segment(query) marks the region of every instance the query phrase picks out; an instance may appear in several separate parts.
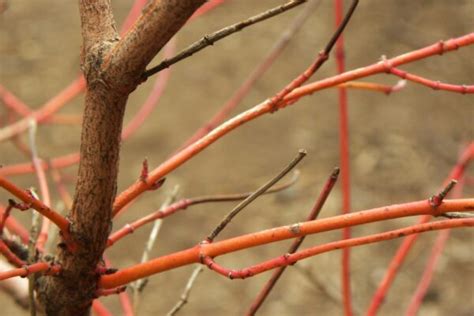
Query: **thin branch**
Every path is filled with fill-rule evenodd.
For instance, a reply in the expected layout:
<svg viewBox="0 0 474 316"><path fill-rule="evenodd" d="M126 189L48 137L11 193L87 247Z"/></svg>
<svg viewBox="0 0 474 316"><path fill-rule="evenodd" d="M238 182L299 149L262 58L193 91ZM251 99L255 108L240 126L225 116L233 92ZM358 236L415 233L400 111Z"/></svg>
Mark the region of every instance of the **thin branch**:
<svg viewBox="0 0 474 316"><path fill-rule="evenodd" d="M474 226L474 219L455 219L414 225L404 228L357 238L353 238L327 243L290 254L288 253L282 256L261 263L250 267L238 270L233 270L225 268L216 263L210 256L205 256L203 260L204 264L217 273L230 279L241 279L248 278L278 267L291 265L299 261L325 252L337 250L349 247L354 247L403 237L404 236L436 230L466 227L470 227Z"/></svg>
<svg viewBox="0 0 474 316"><path fill-rule="evenodd" d="M203 196L192 198L183 199L172 204L165 209L160 209L130 224L126 224L126 225L109 236L107 247L109 247L119 240L146 224L158 219L162 219L174 214L179 211L186 209L190 206L205 203L239 201L244 199L251 195L254 192L245 192L247 193L233 194L227 194ZM288 182L270 189L263 194L270 194L284 190L295 184L299 176L298 170L295 170L293 177Z"/></svg>
<svg viewBox="0 0 474 316"><path fill-rule="evenodd" d="M145 248L143 252L142 257L140 262L145 262L149 260L149 255L154 245L162 224L162 219L156 219L150 233L148 241L146 243ZM137 313L140 304L140 296L144 289L148 281L148 278L144 278L139 280L138 280L132 285L133 291L133 310ZM160 210L166 209L167 207L175 201L179 190L179 186L177 184L173 189L168 195L165 200L161 205Z"/></svg>
<svg viewBox="0 0 474 316"><path fill-rule="evenodd" d="M456 200L445 200L435 211L426 200L376 208L368 210L311 221L278 227L211 243L201 243L193 247L154 259L142 264L138 264L118 271L112 274L102 275L99 281L99 287L112 288L123 285L144 277L198 262L203 258L207 256L211 258L245 249L311 234L319 233L342 228L342 227L359 225L403 217L421 215L432 215L437 216L443 213L457 211L474 211L474 199L460 199ZM462 219L468 221L471 219Z"/></svg>
<svg viewBox="0 0 474 316"><path fill-rule="evenodd" d="M60 228L63 234L67 235L69 227L69 221L58 213L53 210L42 202L34 197L31 192L22 190L6 179L0 176L0 186L21 200L27 205L32 208L38 211L39 213L48 218Z"/></svg>
<svg viewBox="0 0 474 316"><path fill-rule="evenodd" d="M349 124L348 103L347 90L343 87L339 87L338 91L339 115L339 153L341 169L342 214L348 214L351 210L350 165L349 136ZM341 287L343 302L343 309L346 316L353 316L350 269L350 248L344 248L341 253ZM338 74L344 73L345 69L345 55L343 35L338 37L336 44L335 56ZM343 21L343 0L334 0L335 24L337 29ZM342 239L348 239L351 237L351 231L349 226L342 229Z"/></svg>
<svg viewBox="0 0 474 316"><path fill-rule="evenodd" d="M337 180L339 173L339 168L335 168L331 175L327 180L316 201L312 208L310 213L306 219L308 221L315 220L318 216L327 199L333 188ZM246 315L255 315L255 314L261 306L281 276L285 272L286 267L280 267L274 271L272 275L257 296L251 306ZM302 237L295 239L287 252L291 254L297 251L303 242L306 236L302 236Z"/></svg>
<svg viewBox="0 0 474 316"><path fill-rule="evenodd" d="M27 243L29 239L29 234L27 229L20 223L14 218L10 216L6 216L5 222L4 223L4 227L7 227L10 232L11 233L15 235L20 236L19 237L23 243ZM0 215L3 219L4 218L6 209L3 205L0 205Z"/></svg>
<svg viewBox="0 0 474 316"><path fill-rule="evenodd" d="M465 94L470 94L474 93L474 85L456 85L447 83L443 83L439 81L435 81L416 75L410 73L399 69L394 67L388 63L386 65L386 72L392 74L401 78L405 80L411 81L431 88L434 90L441 90L458 93ZM382 61L386 62L385 56L383 56Z"/></svg>
<svg viewBox="0 0 474 316"><path fill-rule="evenodd" d="M30 238L28 246L28 255L27 262L29 266L37 262L38 258L38 250L36 246L40 232L41 218L39 213L33 212L32 215L32 223L30 231ZM30 316L36 316L36 305L35 292L37 277L36 273L32 273L28 275L28 284L30 307Z"/></svg>
<svg viewBox="0 0 474 316"><path fill-rule="evenodd" d="M268 192L270 188L295 167L306 155L306 151L300 150L298 154L282 171L252 194L249 195L230 212L226 216L216 228L211 233L204 242L207 243L212 242L215 238L235 216L258 197ZM170 312L167 315L174 315L186 304L189 293L199 274L202 270L202 265L197 265L188 280L185 290L180 299ZM201 201L206 201L206 199L201 199Z"/></svg>
<svg viewBox="0 0 474 316"><path fill-rule="evenodd" d="M280 180L294 168L306 155L306 150L300 150L295 158L280 172L274 177L266 183L240 203L224 217L224 218L211 233L207 236L206 241L209 242L213 242L214 240L220 233L231 221L241 211L247 206L264 193L275 184Z"/></svg>
<svg viewBox="0 0 474 316"><path fill-rule="evenodd" d="M30 265L26 265L22 267L6 271L0 271L0 280L3 280L14 277L26 277L29 275L36 273L43 272L48 275L58 275L61 271L61 266L44 262L39 262Z"/></svg>
<svg viewBox="0 0 474 316"><path fill-rule="evenodd" d="M247 27L275 16L291 9L307 1L305 0L293 0L277 7L273 8L240 22L231 25L205 36L196 42L186 48L173 57L162 61L161 63L145 71L142 76L143 80L145 80L149 77L170 66L182 60L191 56L195 53L209 46L211 46L216 42L222 39Z"/></svg>
<svg viewBox="0 0 474 316"><path fill-rule="evenodd" d="M205 135L224 121L235 107L236 108L249 92L255 84L266 72L273 64L275 60L279 57L296 33L313 12L315 8L319 5L320 1L310 1L305 9L294 19L289 27L281 36L262 60L255 68L255 69L242 84L231 97L219 110L214 116L201 127L187 140L181 145L180 150L190 145Z"/></svg>
<svg viewBox="0 0 474 316"><path fill-rule="evenodd" d="M35 121L31 119L30 123L29 136L29 140L31 153L31 157L35 170L40 189L42 200L45 205L49 207L51 203L49 189L45 173L40 164L40 158L39 158L35 140L36 136L37 125ZM41 230L37 238L36 246L40 252L44 250L44 246L48 238L48 233L50 226L50 221L48 218L44 217L42 221Z"/></svg>
<svg viewBox="0 0 474 316"><path fill-rule="evenodd" d="M156 180L165 176L170 172L178 167L190 158L238 126L257 118L269 112L267 100L238 115L216 128L207 136L202 138L202 142L192 144L191 148L184 153L174 157L154 170L153 169L152 176ZM385 72L385 68L382 62L377 63L358 68L347 72L320 80L297 88L286 96L279 108L283 108L292 105L298 101L301 97L308 96L318 91L330 88L346 82ZM388 60L393 66L397 66L410 63L436 55L453 51L474 44L474 33L470 33L450 40L444 41L442 45L438 43L400 55ZM133 184L116 199L115 208L121 208L140 193L146 190L146 186ZM20 163L0 168L0 176L17 175L34 172L33 167L31 163ZM79 153L72 153L51 160L51 166L57 168L64 168L73 165L79 161Z"/></svg>
<svg viewBox="0 0 474 316"><path fill-rule="evenodd" d="M288 102L281 103L286 96L310 78L321 66L327 59L331 48L333 47L335 41L347 24L350 17L355 9L357 1L354 1L343 22L327 44L323 52L319 54L315 61L301 74L276 94L271 99L259 104L224 123L196 142L175 155L163 163L150 173L149 179L146 183L142 181L134 184L119 195L117 197L114 204L114 213L116 213L132 200L145 191L156 181L162 178L167 174L181 165L185 162L221 137L242 124L258 117L266 113L272 113L279 109L288 105Z"/></svg>
<svg viewBox="0 0 474 316"><path fill-rule="evenodd" d="M409 251L410 251L417 239L418 235L414 234L405 238L397 250L391 261L372 298L367 311L367 316L375 316L384 301L388 291L393 282L393 281L405 259ZM444 184L445 188L449 184L452 179L460 179L463 175L468 165L474 157L474 142L471 142L465 149L460 156L456 164L451 171ZM423 216L418 220L418 224L427 223L431 218L431 216ZM434 208L431 204L431 198L428 202L433 209L439 208L442 204ZM473 34L473 40L474 38L474 32Z"/></svg>
<svg viewBox="0 0 474 316"><path fill-rule="evenodd" d="M92 309L94 312L96 316L113 316L113 314L98 300L100 299L94 299L92 303Z"/></svg>
<svg viewBox="0 0 474 316"><path fill-rule="evenodd" d="M10 263L15 266L20 267L26 264L26 262L24 261L15 254L5 242L3 239L0 239L0 252L8 261Z"/></svg>
<svg viewBox="0 0 474 316"><path fill-rule="evenodd" d="M167 314L167 316L172 316L176 315L187 302L192 288L199 274L203 271L203 267L202 265L198 265L193 271L187 283L183 292L180 297L180 299L176 304Z"/></svg>

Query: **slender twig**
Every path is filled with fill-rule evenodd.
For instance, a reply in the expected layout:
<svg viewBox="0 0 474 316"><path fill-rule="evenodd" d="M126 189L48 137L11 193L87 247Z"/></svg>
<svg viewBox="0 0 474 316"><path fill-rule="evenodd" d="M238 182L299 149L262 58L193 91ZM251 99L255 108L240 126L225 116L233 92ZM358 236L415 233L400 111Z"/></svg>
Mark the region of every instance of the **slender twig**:
<svg viewBox="0 0 474 316"><path fill-rule="evenodd" d="M15 254L5 242L4 240L0 239L0 252L8 261L10 263L18 267L20 267L26 264L26 262L24 261Z"/></svg>
<svg viewBox="0 0 474 316"><path fill-rule="evenodd" d="M349 125L348 102L347 91L345 87L339 87L338 91L339 115L339 145L341 172L342 202L342 214L348 214L351 210L350 165L349 138ZM341 255L341 287L343 302L343 309L346 316L353 316L351 287L350 266L350 248L343 248ZM338 75L345 72L345 55L343 35L340 35L336 42L335 57ZM343 0L334 0L335 23L336 28L342 23L343 17ZM351 232L350 227L345 227L342 231L342 239L348 239L351 237Z"/></svg>
<svg viewBox="0 0 474 316"><path fill-rule="evenodd" d="M430 204L434 207L438 207L442 202L444 199L455 186L457 184L457 180L453 179L439 192L439 193L433 196L429 199Z"/></svg>
<svg viewBox="0 0 474 316"><path fill-rule="evenodd" d="M12 208L13 210L14 205L10 199L8 206L3 210L3 213L1 217L0 226L0 237L2 237L4 228L7 220L10 215Z"/></svg>
<svg viewBox="0 0 474 316"><path fill-rule="evenodd" d="M292 254L288 253L284 255L247 268L236 270L228 269L219 265L213 260L211 256L204 256L201 262L217 273L230 279L241 279L248 278L278 267L291 265L303 259L327 252L342 249L348 247L354 247L399 238L405 236L429 231L463 227L470 227L474 226L474 219L453 219L414 225L399 229L371 235L355 238L345 239L316 246L299 251Z"/></svg>
<svg viewBox="0 0 474 316"><path fill-rule="evenodd" d="M69 221L58 213L33 196L30 191L26 191L19 188L15 185L6 179L0 176L0 187L2 187L21 200L27 205L32 208L38 211L39 213L48 218L60 228L65 237L69 234Z"/></svg>
<svg viewBox="0 0 474 316"><path fill-rule="evenodd" d="M226 119L233 109L237 107L240 103L250 91L258 80L262 77L287 46L296 33L313 12L315 8L319 5L320 1L313 0L308 3L305 9L296 17L288 28L281 36L262 60L255 68L255 69L235 92L231 97L219 110L214 116L201 127L187 140L181 145L180 150L188 146L209 132L220 124Z"/></svg>
<svg viewBox="0 0 474 316"><path fill-rule="evenodd" d="M317 199L310 212L310 213L306 219L308 222L317 218L320 212L333 188L337 180L339 173L339 168L335 168L327 180ZM255 315L255 314L261 306L287 267L280 267L274 271L272 275L257 296L251 306L246 315ZM295 239L288 250L288 253L293 253L297 251L303 242L306 236L302 236L302 237Z"/></svg>
<svg viewBox="0 0 474 316"><path fill-rule="evenodd" d="M410 303L407 309L406 316L416 316L430 285L436 266L448 240L450 235L450 229L439 231L432 247L430 255L422 271L423 271L422 275L414 293L411 298ZM464 184L464 176L457 181L453 180L438 194L434 200L434 202L432 197L431 202L439 203L440 204L446 195L452 190L451 195L454 198L461 198ZM464 219L469 217L460 217Z"/></svg>
<svg viewBox="0 0 474 316"><path fill-rule="evenodd" d="M254 192L250 194L230 212L223 219L209 235L204 242L207 243L212 242L215 238L238 213L260 196L268 192L271 187L287 174L306 156L306 150L300 150L297 156L280 172L273 178ZM199 273L202 271L202 265L197 265L188 280L185 290L180 299L170 312L167 315L173 315L178 312L187 301L189 293L197 278ZM207 199L201 199L202 201Z"/></svg>
<svg viewBox="0 0 474 316"><path fill-rule="evenodd" d="M60 266L56 264L52 264L45 262L38 262L30 265L24 265L23 267L5 271L0 271L0 280L3 280L14 277L26 277L32 274L42 272L49 275L54 275L58 274L62 270Z"/></svg>
<svg viewBox="0 0 474 316"><path fill-rule="evenodd" d="M203 137L201 142L192 144L191 148L181 155L177 155L151 172L152 178L160 178L178 167L190 158L238 126L255 119L270 112L267 100L242 113L229 120L215 129L205 137ZM279 108L283 108L294 104L301 98L322 90L330 88L349 81L358 79L385 72L385 66L381 61L373 64L362 67L337 75L313 82L297 88L286 96ZM397 66L410 63L436 55L450 52L474 44L474 33L470 33L465 35L442 42L442 46L438 43L391 58L389 61L393 66ZM146 186L134 184L125 191L121 193L117 199L115 204L115 208L121 208L140 193L146 190ZM17 175L34 172L33 167L31 163L20 163L18 164L10 165L0 168L0 176L4 176ZM72 153L51 159L51 166L57 168L64 168L73 165L79 161L79 153Z"/></svg>
<svg viewBox="0 0 474 316"><path fill-rule="evenodd" d="M447 83L443 83L439 81L435 81L416 75L410 73L399 69L394 67L388 63L386 57L382 55L382 61L386 63L386 72L394 75L406 80L421 84L434 90L442 90L450 92L454 92L464 94L470 94L474 93L474 85L456 85Z"/></svg>
<svg viewBox="0 0 474 316"><path fill-rule="evenodd" d="M37 262L38 250L36 247L37 242L40 231L41 219L40 214L36 212L32 212L32 223L30 233L30 238L28 246L28 257L27 261L28 265L31 265ZM30 307L30 316L36 316L36 302L34 292L35 291L37 275L34 272L28 275L29 286L28 284L29 291Z"/></svg>
<svg viewBox="0 0 474 316"><path fill-rule="evenodd" d="M148 189L154 182L178 167L221 137L242 124L258 117L266 113L271 113L290 104L283 99L309 79L324 63L328 59L330 51L338 37L344 29L353 13L358 2L354 0L344 20L328 42L324 50L316 57L314 62L303 72L271 98L224 123L199 140L184 149L163 163L150 173L149 179L145 184L143 181L135 183L124 192L117 196L114 205L113 213L115 214L129 202Z"/></svg>
<svg viewBox="0 0 474 316"><path fill-rule="evenodd" d="M41 166L35 139L36 137L37 124L34 120L30 120L29 137L29 142L31 153L31 157L35 170L40 189L42 200L45 205L49 207L51 203L50 198L49 188L47 182L45 173ZM48 233L50 226L50 221L48 218L44 217L42 221L41 231L39 233L36 246L39 251L43 251L43 249L48 237Z"/></svg>
<svg viewBox="0 0 474 316"><path fill-rule="evenodd" d="M9 231L13 234L18 236L25 245L28 242L29 238L29 234L27 229L20 223L14 218L10 216L7 216L5 220L4 226L8 228ZM0 205L0 216L4 217L4 212L6 211L6 207L2 205Z"/></svg>
<svg viewBox="0 0 474 316"><path fill-rule="evenodd" d="M153 226L143 252L141 260L142 263L149 260L149 255L154 245L162 224L162 219L156 219ZM133 293L133 309L135 313L138 313L138 309L140 304L140 296L148 282L148 278L145 278L138 280L132 285ZM177 184L173 189L168 195L165 200L160 207L160 211L166 208L175 201L179 190L179 186Z"/></svg>
<svg viewBox="0 0 474 316"><path fill-rule="evenodd" d="M369 82L355 81L349 81L335 86L339 88L343 88L358 89L363 90L378 91L384 93L388 95L394 92L398 92L406 86L406 80L399 80L396 84L391 86L387 85Z"/></svg>
<svg viewBox="0 0 474 316"><path fill-rule="evenodd" d="M207 236L206 241L211 243L220 233L231 221L235 216L247 206L260 196L280 180L294 168L306 155L306 150L300 150L297 155L285 168L269 181L240 203L223 218L223 219L209 235Z"/></svg>
<svg viewBox="0 0 474 316"><path fill-rule="evenodd" d="M372 298L367 311L367 316L375 316L377 313L380 307L385 300L386 295L407 255L413 246L417 239L418 235L414 234L405 238L397 250L391 261ZM474 157L474 142L471 142L465 149L458 159L458 161L451 171L444 183L445 188L452 179L460 179L463 175L468 165ZM425 216L419 217L418 224L427 223L431 218L431 216ZM433 208L429 198L428 203L433 209L440 208L443 204Z"/></svg>
<svg viewBox="0 0 474 316"><path fill-rule="evenodd" d="M241 201L249 196L254 192L245 192L247 193L233 194L227 194L203 196L184 199L176 202L172 204L165 209L160 209L130 224L126 224L126 225L109 236L107 246L109 247L122 238L132 233L137 229L148 223L149 223L157 219L162 219L174 214L179 211L186 209L191 206L204 203ZM299 176L299 171L295 170L292 178L288 182L272 188L266 191L264 194L269 194L285 190L295 184Z"/></svg>
<svg viewBox="0 0 474 316"><path fill-rule="evenodd" d="M167 316L172 316L176 315L187 302L192 288L199 274L203 271L203 267L202 265L198 265L193 271L187 283L183 292L180 297L180 299L176 304L167 314Z"/></svg>
<svg viewBox="0 0 474 316"><path fill-rule="evenodd" d="M14 111L18 114L22 116L26 116L30 114L31 113L31 109L22 101L16 96L5 88L4 86L0 85L0 99L3 103L5 106Z"/></svg>
<svg viewBox="0 0 474 316"><path fill-rule="evenodd" d="M96 316L113 316L111 312L98 300L100 299L94 299L92 303L92 309L94 312Z"/></svg>
<svg viewBox="0 0 474 316"><path fill-rule="evenodd" d="M29 299L28 296L28 283L26 279L20 278L9 278L1 281L0 284L0 291L5 293L13 299L16 304L24 310L28 310ZM13 266L4 261L0 259L0 271L5 272L11 269Z"/></svg>
<svg viewBox="0 0 474 316"><path fill-rule="evenodd" d="M307 1L305 0L294 0L249 18L246 20L230 25L211 34L206 35L198 41L192 44L172 58L163 60L160 64L145 71L142 76L143 80L145 80L149 77L170 66L180 61L209 46L211 46L217 41L224 38L249 26L265 20L279 14L289 10Z"/></svg>

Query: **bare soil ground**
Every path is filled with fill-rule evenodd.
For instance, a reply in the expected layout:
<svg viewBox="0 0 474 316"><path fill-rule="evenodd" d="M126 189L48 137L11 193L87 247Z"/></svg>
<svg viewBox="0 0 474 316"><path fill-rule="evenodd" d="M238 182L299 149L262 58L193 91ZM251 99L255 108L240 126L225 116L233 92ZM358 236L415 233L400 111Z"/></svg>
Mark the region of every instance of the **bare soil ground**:
<svg viewBox="0 0 474 316"><path fill-rule="evenodd" d="M299 221L305 218L322 184L334 166L339 165L337 90L328 90L303 99L292 107L261 118L235 131L171 174L165 187L159 191L146 194L116 221L115 229L156 209L174 185L179 184L181 197L253 190L270 178L295 155L299 148L306 148L309 154L300 167L302 177L296 186L287 192L261 198L236 219L220 238L224 238ZM472 96L435 91L411 83L403 91L389 96L365 91L349 91L353 211L400 202L424 199L436 192L454 164L461 146L474 137L474 100ZM137 179L144 156L148 158L151 166L156 166L167 157L229 98L303 7L243 31L174 66L168 88L154 113L130 140L123 144L119 191ZM79 72L80 29L76 1L14 0L0 17L0 82L33 107L38 107L68 84ZM347 67L351 69L375 62L383 55L392 56L473 31L474 0L437 1L363 0L345 34ZM342 315L342 308L338 301L340 252L333 252L304 261L289 269L262 308L260 315ZM474 259L472 230L453 231L419 315L471 315L474 308ZM306 67L318 51L322 49L334 28L332 1L323 0L309 21L270 71L258 83L235 113L245 110L270 96ZM270 274L264 274L251 279L230 281L206 270L198 281L183 315L242 315ZM152 257L189 247L200 241L231 208L232 203L194 207L165 221ZM353 249L352 265L354 304L358 311L364 311L400 240ZM219 28L277 5L283 1L260 0L231 1L185 27L177 36L180 48ZM380 315L402 315L418 282L436 233L422 235L398 275L381 311ZM474 84L473 47L439 57L434 57L402 68L430 78L457 84ZM187 267L152 277L144 293L139 315L164 315L178 299L193 267ZM45 158L76 151L79 145L80 127L40 126L38 133L40 155ZM117 268L126 267L139 261L150 227L145 227L112 248L107 254ZM226 266L238 268L281 254L288 246L285 242L223 257L218 260ZM355 228L352 235L359 236L414 223L414 218ZM154 80L150 80L133 94L128 105L127 118L132 116L146 97ZM3 143L0 148L0 163L7 164L27 161L11 144ZM340 213L341 199L339 185L324 208L323 218ZM2 315L27 315L4 294L0 293ZM132 1L113 1L118 22L123 19ZM307 238L306 246L340 238L337 232ZM321 78L335 74L335 64L331 59L315 77ZM81 113L83 100L79 98L64 109L63 113ZM14 177L14 181L26 187L36 184L33 176ZM103 299L113 312L120 315L117 297ZM398 78L382 75L369 80L394 84ZM317 283L336 293L330 297L319 289ZM473 186L465 188L465 196L473 196ZM74 176L76 168L69 168L66 173ZM27 214L20 214L21 219L27 224ZM9 196L0 191L1 202Z"/></svg>

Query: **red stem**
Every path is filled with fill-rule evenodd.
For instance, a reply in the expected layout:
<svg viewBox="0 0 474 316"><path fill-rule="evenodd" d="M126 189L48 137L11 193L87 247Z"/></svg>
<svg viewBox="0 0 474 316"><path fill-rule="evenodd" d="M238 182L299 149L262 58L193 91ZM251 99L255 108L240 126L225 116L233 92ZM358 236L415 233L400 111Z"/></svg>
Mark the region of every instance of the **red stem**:
<svg viewBox="0 0 474 316"><path fill-rule="evenodd" d="M57 225L65 236L66 238L69 233L69 222L67 219L56 212L39 200L35 198L29 193L19 188L5 178L0 177L0 187L2 187L34 209Z"/></svg>
<svg viewBox="0 0 474 316"><path fill-rule="evenodd" d="M97 299L95 299L92 304L92 309L95 315L98 316L113 316L113 314Z"/></svg>
<svg viewBox="0 0 474 316"><path fill-rule="evenodd" d="M28 231L22 224L15 220L15 218L8 216L4 224L7 229L13 234L18 235L23 243L28 243L29 239L29 233ZM0 205L0 216L3 218L6 208L2 205Z"/></svg>
<svg viewBox="0 0 474 316"><path fill-rule="evenodd" d="M336 168L331 175L327 180L314 205L310 213L306 219L306 221L310 221L316 219L325 203L335 184L337 180L339 173L339 168ZM275 270L270 278L259 293L250 308L246 315L255 315L255 314L261 306L285 270L287 266L282 266ZM296 252L306 237L304 236L294 240L288 251L289 254Z"/></svg>
<svg viewBox="0 0 474 316"><path fill-rule="evenodd" d="M342 83L385 72L386 68L383 62L377 62L377 63L363 67L305 85L288 94L279 108L283 108L295 103L301 97L306 96L321 90L336 86ZM437 43L415 51L400 55L389 60L392 66L397 66L417 61L434 55L452 51L462 47L474 44L474 32L466 35L443 42L443 44ZM190 154L194 155L222 136L236 127L230 124L241 125L262 115L269 112L271 110L266 108L266 101L229 120L213 131L219 130L222 135L215 137L215 135L201 138L203 141L192 144L193 148L186 153ZM0 176L15 175L34 172L31 163L6 166L0 169ZM121 194L116 202L116 206L121 208L126 204L132 199L135 198L135 194L145 191L146 187L139 187L134 184ZM79 159L78 153L73 153L68 155L56 158L51 160L51 165L56 168L63 168L77 163ZM189 159L187 158L183 159L183 155L179 157L174 157L170 158L173 162L168 161L162 164L178 164L170 170L159 170L165 167L161 165L153 171L158 180L165 175ZM216 138L214 140L208 141L210 138ZM243 115L245 120L241 121Z"/></svg>
<svg viewBox="0 0 474 316"><path fill-rule="evenodd" d="M0 253L12 264L18 267L20 267L26 264L26 262L20 259L16 254L12 252L6 243L1 239L0 240Z"/></svg>
<svg viewBox="0 0 474 316"><path fill-rule="evenodd" d="M25 277L33 273L44 272L49 275L56 275L60 273L61 269L60 265L52 265L49 263L43 262L39 262L26 266L26 265L21 268L18 268L0 272L0 280L3 280L14 277Z"/></svg>
<svg viewBox="0 0 474 316"><path fill-rule="evenodd" d="M340 156L341 174L342 196L342 213L346 214L350 212L351 206L350 175L349 133L347 90L343 87L338 87L339 105L339 140ZM345 248L342 250L341 265L341 277L342 287L341 285L344 311L345 316L350 316L353 314L351 289L350 264L350 248ZM337 41L335 50L337 70L338 74L344 73L345 69L345 56L343 35L341 35ZM342 0L334 0L335 16L335 21L336 27L340 24L343 18L343 4ZM348 239L351 237L350 227L345 227L342 231L342 239Z"/></svg>
<svg viewBox="0 0 474 316"><path fill-rule="evenodd" d="M372 316L376 315L381 305L385 299L387 293L394 279L405 259L415 242L418 236L416 234L405 238L392 259L388 267L384 276L379 284L377 289L374 294L367 312L367 316ZM474 142L472 142L464 151L461 155L457 163L451 171L444 183L444 186L453 179L457 179L461 178L467 166L472 159L474 159ZM430 216L421 216L417 224L423 224L428 222L431 218Z"/></svg>
<svg viewBox="0 0 474 316"><path fill-rule="evenodd" d="M404 79L414 82L418 83L431 88L435 90L441 90L460 93L463 94L470 94L474 93L474 85L458 85L443 83L439 81L435 81L419 76L401 70L393 67L388 66L388 71L392 74Z"/></svg>
<svg viewBox="0 0 474 316"><path fill-rule="evenodd" d="M211 257L206 256L202 259L202 263L212 270L219 274L231 279L245 279L278 267L284 267L295 263L301 260L326 252L351 247L359 246L394 239L413 234L417 234L429 231L445 229L450 229L460 227L469 227L474 226L474 218L465 218L461 219L445 220L422 224L418 224L404 228L357 238L351 238L328 243L303 250L292 254L288 253L284 255L261 263L247 268L236 270L228 269L219 265Z"/></svg>

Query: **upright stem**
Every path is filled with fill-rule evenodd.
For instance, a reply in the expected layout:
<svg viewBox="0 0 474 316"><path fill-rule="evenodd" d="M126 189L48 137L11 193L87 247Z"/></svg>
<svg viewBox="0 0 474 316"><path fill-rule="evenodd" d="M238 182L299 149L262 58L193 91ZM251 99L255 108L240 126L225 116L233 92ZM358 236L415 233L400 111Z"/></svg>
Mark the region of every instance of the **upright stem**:
<svg viewBox="0 0 474 316"><path fill-rule="evenodd" d="M339 134L340 156L341 173L342 195L342 210L343 214L349 213L351 206L350 188L349 133L347 91L345 87L338 87L339 99ZM350 248L344 248L342 251L341 273L342 285L342 294L344 306L344 314L348 316L352 315L352 305L350 277ZM344 50L343 33L336 43L335 51L337 68L338 74L344 73L345 69L345 55ZM341 23L343 16L343 5L342 0L335 0L335 19L336 27ZM351 237L350 227L344 227L342 233L342 239L348 239Z"/></svg>

